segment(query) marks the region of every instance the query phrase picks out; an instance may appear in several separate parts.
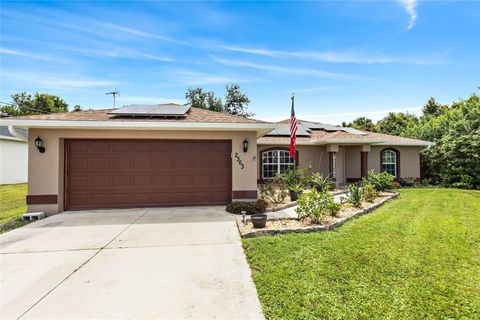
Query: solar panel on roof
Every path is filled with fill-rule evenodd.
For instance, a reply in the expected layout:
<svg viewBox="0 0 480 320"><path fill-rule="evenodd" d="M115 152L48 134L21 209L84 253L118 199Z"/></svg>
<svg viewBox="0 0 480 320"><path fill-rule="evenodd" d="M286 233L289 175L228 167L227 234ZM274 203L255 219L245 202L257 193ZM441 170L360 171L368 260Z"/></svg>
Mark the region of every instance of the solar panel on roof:
<svg viewBox="0 0 480 320"><path fill-rule="evenodd" d="M155 105L128 105L118 109L108 112L109 115L122 116L145 116L149 117L154 116L175 116L179 117L186 116L187 112L191 109L189 106L174 104L159 104Z"/></svg>
<svg viewBox="0 0 480 320"><path fill-rule="evenodd" d="M281 124L275 129L266 134L266 136L289 136L290 134L290 125L288 124ZM310 135L309 129L307 127L303 126L300 124L298 124L297 129L297 136L305 136L309 137Z"/></svg>
<svg viewBox="0 0 480 320"><path fill-rule="evenodd" d="M357 135L365 135L366 133L356 129L347 127L340 127L327 124L311 122L303 121L301 123L305 126L310 129L315 130L334 131L333 132L337 131L341 131Z"/></svg>

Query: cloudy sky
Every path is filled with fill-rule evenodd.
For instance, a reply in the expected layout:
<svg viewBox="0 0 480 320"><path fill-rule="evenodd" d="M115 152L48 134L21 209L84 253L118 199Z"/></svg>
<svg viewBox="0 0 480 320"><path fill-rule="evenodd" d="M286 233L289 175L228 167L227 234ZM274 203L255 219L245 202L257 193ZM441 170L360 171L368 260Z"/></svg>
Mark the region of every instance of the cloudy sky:
<svg viewBox="0 0 480 320"><path fill-rule="evenodd" d="M425 1L404 0L400 1L308 2L127 2L123 1L101 2L1 2L0 82L0 101L10 101L10 95L19 91L52 93L63 97L69 104L98 109L112 107L111 97L104 93L116 89L121 92L116 104L183 102L186 89L199 86L223 96L226 84L239 83L252 101L249 108L261 119L278 120L289 116L290 95L295 92L297 117L337 124L364 115L377 120L390 111L417 112L431 95L445 104L478 91L480 83L480 1Z"/></svg>

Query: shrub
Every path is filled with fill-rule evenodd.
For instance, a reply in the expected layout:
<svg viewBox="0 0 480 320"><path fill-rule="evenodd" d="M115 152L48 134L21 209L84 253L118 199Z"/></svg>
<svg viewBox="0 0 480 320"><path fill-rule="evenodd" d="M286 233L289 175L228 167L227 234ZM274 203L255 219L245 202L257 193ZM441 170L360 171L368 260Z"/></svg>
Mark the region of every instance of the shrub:
<svg viewBox="0 0 480 320"><path fill-rule="evenodd" d="M297 167L293 167L295 168L292 168L287 171L277 175L277 181L285 186L288 190L292 190L293 192L292 188L301 185L303 190L307 185L309 181L305 169Z"/></svg>
<svg viewBox="0 0 480 320"><path fill-rule="evenodd" d="M363 195L362 188L357 184L351 184L349 185L348 186L349 191L348 198L348 202L352 204L353 206L358 207L360 206L362 201Z"/></svg>
<svg viewBox="0 0 480 320"><path fill-rule="evenodd" d="M389 190L394 188L394 183L395 177L387 172L383 172L379 174L375 174L374 170L370 170L367 176L363 178L363 183L367 184L371 184L375 189L376 191L380 191Z"/></svg>
<svg viewBox="0 0 480 320"><path fill-rule="evenodd" d="M398 181L402 187L411 187L415 186L416 183L415 178L411 177L406 177L398 179Z"/></svg>
<svg viewBox="0 0 480 320"><path fill-rule="evenodd" d="M375 199L378 195L376 190L371 184L365 183L367 184L363 184L362 189L363 187L362 193L363 191L363 197L365 201L370 202L374 202Z"/></svg>
<svg viewBox="0 0 480 320"><path fill-rule="evenodd" d="M340 209L340 205L334 202L334 198L330 193L326 192L319 192L315 190L310 191L312 192L305 193L300 196L297 201L298 206L295 210L298 215L299 219L309 219L312 223L317 224L321 223L324 217L330 215L335 216L339 213Z"/></svg>
<svg viewBox="0 0 480 320"><path fill-rule="evenodd" d="M335 187L335 183L330 177L326 177L324 178L321 173L317 172L310 176L309 181L310 185L318 191L320 192L323 191L327 191L331 190Z"/></svg>
<svg viewBox="0 0 480 320"><path fill-rule="evenodd" d="M282 183L278 183L275 181L268 181L261 185L260 186L260 197L264 200L268 201L274 204L278 204L282 203L285 199L287 197L288 193L283 184Z"/></svg>
<svg viewBox="0 0 480 320"><path fill-rule="evenodd" d="M226 211L232 213L237 214L241 214L242 211L246 211L246 214L250 215L253 214L264 213L266 210L267 204L264 200L260 199L259 200L250 202L234 201L227 205Z"/></svg>

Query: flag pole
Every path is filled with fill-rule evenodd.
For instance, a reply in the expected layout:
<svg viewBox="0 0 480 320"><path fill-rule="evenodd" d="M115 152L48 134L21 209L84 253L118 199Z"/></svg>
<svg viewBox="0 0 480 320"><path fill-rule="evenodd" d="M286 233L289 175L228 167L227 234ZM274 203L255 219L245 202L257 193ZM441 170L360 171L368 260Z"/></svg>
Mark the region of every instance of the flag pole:
<svg viewBox="0 0 480 320"><path fill-rule="evenodd" d="M291 108L290 131L290 157L296 160L296 142L297 124L297 120L295 115L294 104L294 99L295 97L293 92L292 95L291 99L292 103Z"/></svg>

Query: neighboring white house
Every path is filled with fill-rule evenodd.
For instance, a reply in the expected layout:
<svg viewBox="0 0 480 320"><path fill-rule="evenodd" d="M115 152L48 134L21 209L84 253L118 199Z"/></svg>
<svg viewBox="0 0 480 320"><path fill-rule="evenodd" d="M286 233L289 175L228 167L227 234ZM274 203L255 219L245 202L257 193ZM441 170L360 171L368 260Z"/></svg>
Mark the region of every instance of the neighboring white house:
<svg viewBox="0 0 480 320"><path fill-rule="evenodd" d="M7 126L0 126L0 184L7 184L26 183L28 179L28 131L20 129L15 129L19 136L15 136L10 133Z"/></svg>

